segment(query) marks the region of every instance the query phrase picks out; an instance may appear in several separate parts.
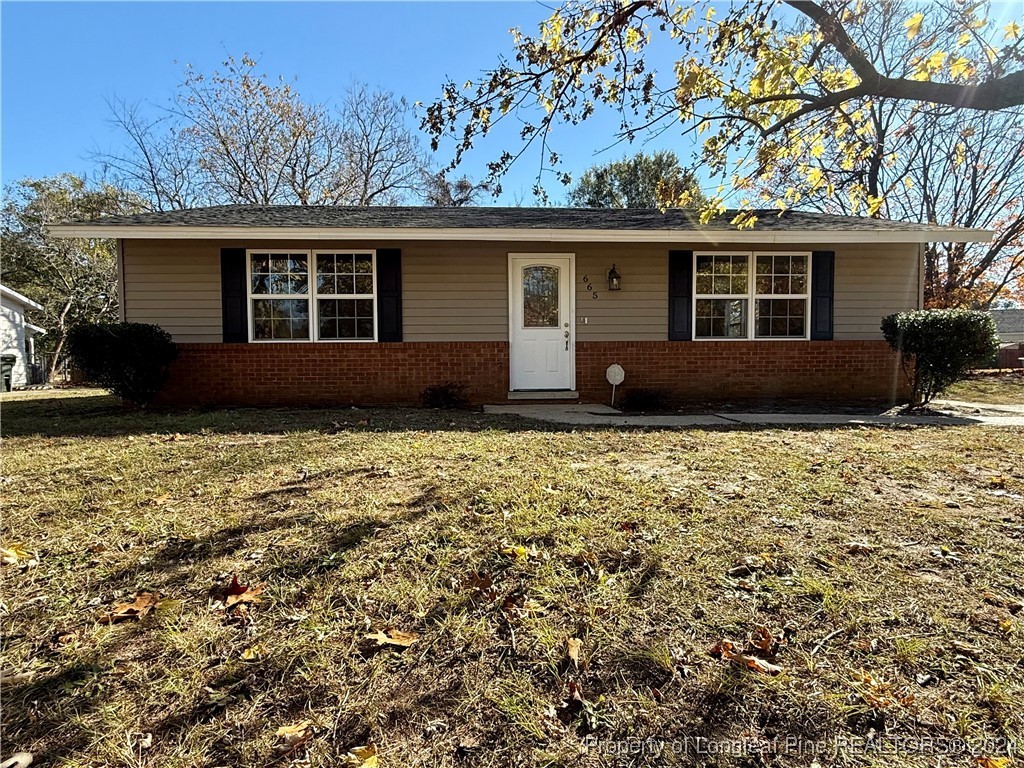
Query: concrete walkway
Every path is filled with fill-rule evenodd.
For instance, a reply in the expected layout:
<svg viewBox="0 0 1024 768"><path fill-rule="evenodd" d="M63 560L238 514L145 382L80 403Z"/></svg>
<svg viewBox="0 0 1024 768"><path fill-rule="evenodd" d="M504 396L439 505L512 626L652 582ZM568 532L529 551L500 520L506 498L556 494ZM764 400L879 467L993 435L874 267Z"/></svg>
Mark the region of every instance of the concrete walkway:
<svg viewBox="0 0 1024 768"><path fill-rule="evenodd" d="M830 425L938 425L945 426L982 425L1008 427L1024 427L1024 411L1011 410L1009 415L989 415L997 406L958 403L958 408L967 407L979 413L950 412L946 413L909 414L890 413L877 415L865 414L724 413L665 415L624 415L619 411L606 405L594 404L535 404L524 403L512 405L484 405L485 413L512 415L553 423L584 426L661 427L714 427L752 425L797 426Z"/></svg>

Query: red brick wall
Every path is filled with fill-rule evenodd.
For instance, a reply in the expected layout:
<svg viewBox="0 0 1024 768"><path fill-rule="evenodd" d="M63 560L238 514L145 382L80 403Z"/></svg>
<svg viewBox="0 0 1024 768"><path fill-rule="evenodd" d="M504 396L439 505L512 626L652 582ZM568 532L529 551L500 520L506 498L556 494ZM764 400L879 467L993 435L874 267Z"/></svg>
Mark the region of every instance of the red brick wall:
<svg viewBox="0 0 1024 768"><path fill-rule="evenodd" d="M605 370L613 363L621 364L627 377L621 388L646 387L665 389L687 399L738 399L804 397L819 399L867 398L894 399L909 394L898 358L884 341L660 342L633 341L629 342L591 342L579 345L577 353L577 382L581 397L589 401L604 402L610 398L610 388L605 379Z"/></svg>
<svg viewBox="0 0 1024 768"><path fill-rule="evenodd" d="M416 403L424 386L450 380L466 382L474 403L506 403L508 387L508 350L505 342L412 342L372 344L287 343L275 344L179 344L180 354L159 402L182 405L315 405ZM605 402L611 393L604 372L613 362L623 366L627 374L623 387L652 387L665 389L691 399L778 397L851 398L892 398L906 393L897 359L883 341L784 342L692 342L636 341L632 342L580 342L577 346L577 387L584 402Z"/></svg>

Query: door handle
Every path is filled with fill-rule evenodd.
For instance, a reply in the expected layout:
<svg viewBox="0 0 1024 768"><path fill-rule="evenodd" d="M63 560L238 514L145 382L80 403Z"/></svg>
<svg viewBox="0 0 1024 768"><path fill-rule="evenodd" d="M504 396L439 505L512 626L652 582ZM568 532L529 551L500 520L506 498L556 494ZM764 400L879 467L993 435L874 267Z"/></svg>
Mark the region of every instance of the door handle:
<svg viewBox="0 0 1024 768"><path fill-rule="evenodd" d="M570 334L568 330L564 332L565 342L565 351L569 351L569 342Z"/></svg>

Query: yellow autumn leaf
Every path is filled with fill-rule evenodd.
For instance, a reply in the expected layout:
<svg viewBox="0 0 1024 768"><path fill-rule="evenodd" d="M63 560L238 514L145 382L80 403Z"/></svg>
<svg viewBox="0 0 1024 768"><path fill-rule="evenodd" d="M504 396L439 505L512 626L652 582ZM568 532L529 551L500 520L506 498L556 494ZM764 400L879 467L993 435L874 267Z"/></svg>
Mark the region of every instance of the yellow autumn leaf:
<svg viewBox="0 0 1024 768"><path fill-rule="evenodd" d="M979 768L1007 768L1011 765L1009 756L996 757L983 756L976 758L975 765Z"/></svg>
<svg viewBox="0 0 1024 768"><path fill-rule="evenodd" d="M951 61L949 66L952 77L956 78L962 76L969 76L974 73L974 68L966 58L960 57Z"/></svg>
<svg viewBox="0 0 1024 768"><path fill-rule="evenodd" d="M367 746L360 746L352 748L345 757L345 766L348 768L377 768L379 764L376 747L369 745Z"/></svg>
<svg viewBox="0 0 1024 768"><path fill-rule="evenodd" d="M20 545L16 544L12 544L9 548L0 548L0 560L5 564L12 565L16 564L21 560L29 560L33 556Z"/></svg>
<svg viewBox="0 0 1024 768"><path fill-rule="evenodd" d="M912 15L904 24L904 25L907 30L907 39L914 39L919 33L924 17L923 13L918 12Z"/></svg>
<svg viewBox="0 0 1024 768"><path fill-rule="evenodd" d="M1004 27L1005 34L1004 35L1004 40L1017 39L1020 35L1021 27L1016 21L1012 21Z"/></svg>

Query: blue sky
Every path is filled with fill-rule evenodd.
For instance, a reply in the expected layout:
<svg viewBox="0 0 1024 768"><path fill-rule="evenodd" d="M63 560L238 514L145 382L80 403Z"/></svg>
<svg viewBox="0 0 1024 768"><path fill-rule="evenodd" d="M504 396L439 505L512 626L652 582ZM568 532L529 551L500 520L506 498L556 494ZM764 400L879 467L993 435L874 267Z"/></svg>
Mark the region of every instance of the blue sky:
<svg viewBox="0 0 1024 768"><path fill-rule="evenodd" d="M432 101L447 75L461 83L496 63L498 54L512 51L508 28L518 25L531 32L550 11L535 2L361 3L200 3L109 3L3 2L0 6L2 34L2 146L0 150L0 175L4 184L23 177L95 170L92 151L115 148L121 139L108 122L107 98L166 104L187 63L207 72L219 66L227 54L253 53L260 61L262 72L291 79L305 98L334 102L355 79L382 86L413 101ZM617 124L614 114L602 114L582 128L562 129L553 141L569 169L579 172L595 161L607 161L637 149L621 146L595 158L594 152L608 146ZM523 196L528 205L539 158L534 154L524 160L504 181L503 203ZM473 177L483 176L485 163L501 153L504 136L483 142L463 166ZM651 148L674 147L685 160L690 147L668 134ZM547 184L555 201L565 190L551 179ZM659 68L670 73L671 59L666 55Z"/></svg>

